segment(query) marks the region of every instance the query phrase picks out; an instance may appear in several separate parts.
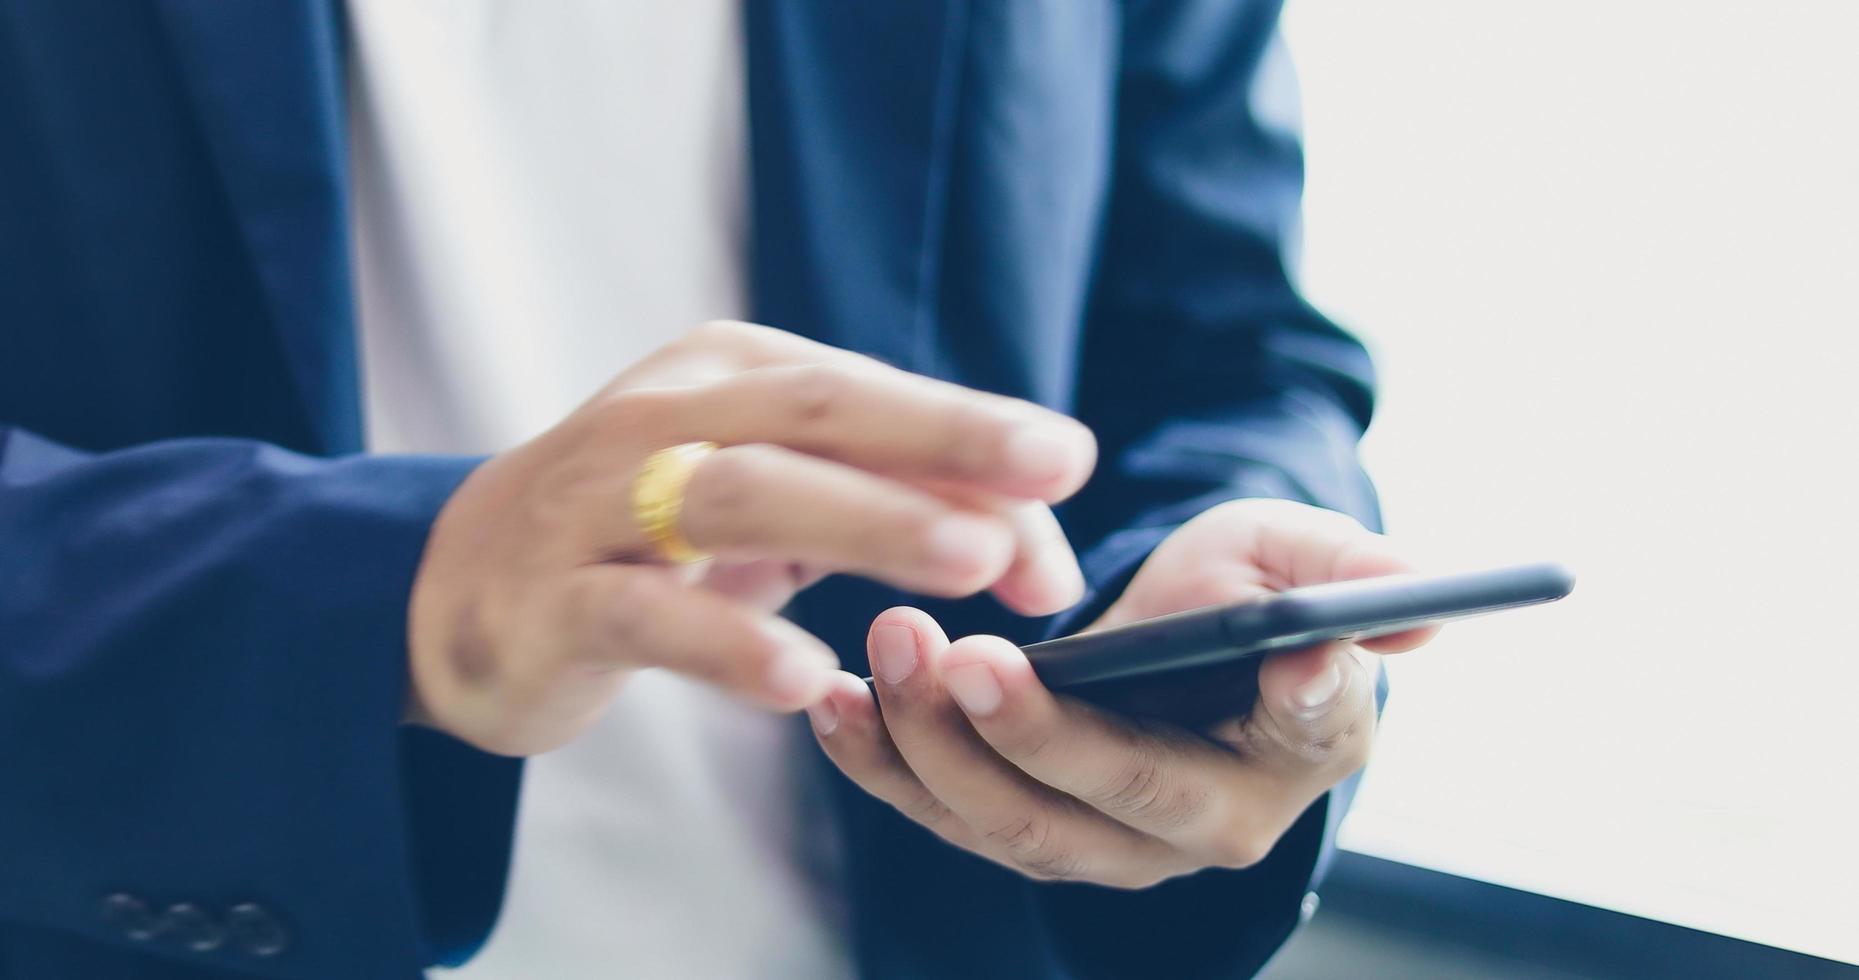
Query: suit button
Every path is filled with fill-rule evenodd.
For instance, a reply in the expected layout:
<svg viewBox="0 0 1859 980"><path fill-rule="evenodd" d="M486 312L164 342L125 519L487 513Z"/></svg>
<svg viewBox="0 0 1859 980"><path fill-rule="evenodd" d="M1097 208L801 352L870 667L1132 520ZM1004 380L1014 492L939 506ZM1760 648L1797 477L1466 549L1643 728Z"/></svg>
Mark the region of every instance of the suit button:
<svg viewBox="0 0 1859 980"><path fill-rule="evenodd" d="M141 942L149 940L160 932L163 924L160 919L141 898L125 893L114 893L105 898L100 907L100 914L104 922L132 941Z"/></svg>
<svg viewBox="0 0 1859 980"><path fill-rule="evenodd" d="M1305 894L1300 904L1299 915L1299 924L1308 922L1316 915L1321 903L1321 897L1313 891Z"/></svg>
<svg viewBox="0 0 1859 980"><path fill-rule="evenodd" d="M268 957L281 953L289 945L289 937L282 925L267 909L255 903L242 903L231 908L226 915L226 926L235 943L253 956Z"/></svg>
<svg viewBox="0 0 1859 980"><path fill-rule="evenodd" d="M226 938L226 930L199 907L190 903L182 903L171 906L166 912L163 935L195 952L209 952L222 946Z"/></svg>

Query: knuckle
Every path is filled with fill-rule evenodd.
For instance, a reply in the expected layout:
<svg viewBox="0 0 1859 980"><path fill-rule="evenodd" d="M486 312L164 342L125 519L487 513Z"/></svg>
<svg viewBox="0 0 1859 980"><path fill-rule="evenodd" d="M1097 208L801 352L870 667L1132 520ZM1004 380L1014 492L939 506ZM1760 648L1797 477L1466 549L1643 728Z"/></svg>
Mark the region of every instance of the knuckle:
<svg viewBox="0 0 1859 980"><path fill-rule="evenodd" d="M1375 722L1372 705L1364 704L1354 711L1344 710L1339 717L1315 729L1302 729L1295 725L1274 725L1275 735L1271 736L1282 756L1292 763L1312 770L1351 772L1366 765L1372 748Z"/></svg>
<svg viewBox="0 0 1859 980"><path fill-rule="evenodd" d="M1026 855L1019 858L1016 863L1019 868L1029 875L1039 880L1056 882L1077 880L1082 877L1082 864L1075 856L1068 853L1059 853Z"/></svg>
<svg viewBox="0 0 1859 980"><path fill-rule="evenodd" d="M771 447L756 445L724 447L706 457L695 469L686 487L683 508L685 514L710 525L729 525L732 520L748 512L759 498L755 488L768 480L770 471L777 465L778 452Z"/></svg>
<svg viewBox="0 0 1859 980"><path fill-rule="evenodd" d="M927 790L918 788L897 804L897 809L907 818L927 828L935 829L941 825L950 817L951 811L943 802Z"/></svg>
<svg viewBox="0 0 1859 980"><path fill-rule="evenodd" d="M1173 831L1190 824L1204 813L1208 807L1209 795L1205 788L1193 785L1177 777L1157 751L1139 746L1102 788L1093 802L1114 815L1154 825L1165 831Z"/></svg>
<svg viewBox="0 0 1859 980"><path fill-rule="evenodd" d="M1256 708L1243 718L1220 727L1215 734L1215 739L1243 760L1258 760L1269 757L1277 748L1280 740L1267 728L1274 724L1267 712Z"/></svg>
<svg viewBox="0 0 1859 980"><path fill-rule="evenodd" d="M1003 465L1012 465L1010 442L1013 432L1013 423L1001 415L966 401L951 406L940 444L936 447L937 457L954 470L966 474L991 473Z"/></svg>
<svg viewBox="0 0 1859 980"><path fill-rule="evenodd" d="M1003 717L994 719L987 736L990 743L1004 756L1022 767L1039 762L1053 745L1055 734L1051 726L1042 724L1014 724L1010 713L1002 712Z"/></svg>
<svg viewBox="0 0 1859 980"><path fill-rule="evenodd" d="M1048 816L1036 812L1007 821L991 829L985 836L1000 846L1014 866L1034 877L1044 880L1064 880L1076 877L1081 869L1079 858L1058 840L1053 822Z"/></svg>
<svg viewBox="0 0 1859 980"><path fill-rule="evenodd" d="M1312 746L1330 760L1332 764L1350 772L1364 767L1368 763L1373 744L1372 720L1355 718L1337 732L1317 738Z"/></svg>
<svg viewBox="0 0 1859 980"><path fill-rule="evenodd" d="M1144 748L1136 748L1093 796L1095 802L1120 814L1131 815L1151 811L1164 794L1166 781L1161 766L1154 753Z"/></svg>
<svg viewBox="0 0 1859 980"><path fill-rule="evenodd" d="M845 415L850 408L855 382L849 371L836 365L824 364L810 364L790 369L783 382L793 423L803 428L811 428Z"/></svg>
<svg viewBox="0 0 1859 980"><path fill-rule="evenodd" d="M986 836L1016 856L1044 849L1050 833L1050 822L1036 814L1028 814L998 824L988 830Z"/></svg>

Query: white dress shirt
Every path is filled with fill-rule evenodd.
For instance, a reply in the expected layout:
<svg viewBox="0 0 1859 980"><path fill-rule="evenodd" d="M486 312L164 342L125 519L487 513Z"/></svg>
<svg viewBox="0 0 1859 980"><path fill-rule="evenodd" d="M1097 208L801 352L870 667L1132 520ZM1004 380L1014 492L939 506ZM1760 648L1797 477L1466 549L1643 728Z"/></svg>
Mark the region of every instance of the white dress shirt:
<svg viewBox="0 0 1859 980"><path fill-rule="evenodd" d="M549 0L351 0L351 167L355 261L371 447L376 451L497 452L546 429L629 364L702 321L744 312L745 126L739 13L734 0ZM647 672L629 684L599 726L572 745L529 762L520 806L512 882L500 921L482 955L454 975L466 978L689 977L831 977L851 974L830 818L803 723L762 713L675 677Z"/></svg>

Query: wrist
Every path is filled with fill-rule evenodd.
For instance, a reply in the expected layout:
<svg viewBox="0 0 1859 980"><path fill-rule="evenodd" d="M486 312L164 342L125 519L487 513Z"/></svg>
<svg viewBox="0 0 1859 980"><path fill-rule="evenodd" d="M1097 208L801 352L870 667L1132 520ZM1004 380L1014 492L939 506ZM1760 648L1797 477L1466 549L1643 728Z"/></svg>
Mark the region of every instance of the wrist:
<svg viewBox="0 0 1859 980"><path fill-rule="evenodd" d="M469 554L489 548L481 518L483 498L499 484L499 456L480 463L465 477L441 506L433 520L407 595L405 649L407 682L401 723L447 731L435 703L458 671L460 657L447 652L455 649L459 602Z"/></svg>

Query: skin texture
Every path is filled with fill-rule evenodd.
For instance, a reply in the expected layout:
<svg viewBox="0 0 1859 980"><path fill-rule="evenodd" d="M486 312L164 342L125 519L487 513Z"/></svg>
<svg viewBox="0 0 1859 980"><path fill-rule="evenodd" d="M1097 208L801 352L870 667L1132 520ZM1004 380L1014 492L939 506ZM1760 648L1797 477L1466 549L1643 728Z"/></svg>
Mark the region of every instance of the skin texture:
<svg viewBox="0 0 1859 980"><path fill-rule="evenodd" d="M899 606L878 616L868 637L881 713L861 680L841 671L828 694L809 710L826 754L856 783L951 843L1036 878L1139 888L1208 867L1241 868L1259 862L1310 803L1366 763L1375 730L1375 656L1413 649L1432 637L1430 628L1384 637L1360 645L1334 644L1273 656L1260 667L1257 700L1199 731L1126 719L1045 690L1018 649L998 637L974 636L951 642L923 612ZM1213 508L1177 530L1151 555L1126 591L1091 628L1100 628L1285 588L1410 571L1384 539L1339 514L1284 501L1244 500Z"/></svg>
<svg viewBox="0 0 1859 980"><path fill-rule="evenodd" d="M713 322L646 358L549 431L484 463L464 481L436 519L409 601L410 720L438 728L490 752L525 756L564 744L590 725L636 669L661 668L688 675L775 710L796 710L821 699L838 663L824 644L774 614L798 590L826 573L852 572L925 594L961 597L986 590L1027 615L1054 612L1077 601L1084 587L1074 556L1049 508L1081 487L1095 463L1095 442L1083 425L1032 404L926 379L768 327ZM686 490L680 527L691 544L718 557L698 565L668 567L642 537L631 513L631 486L642 460L657 449L699 439L723 446L696 466Z"/></svg>

